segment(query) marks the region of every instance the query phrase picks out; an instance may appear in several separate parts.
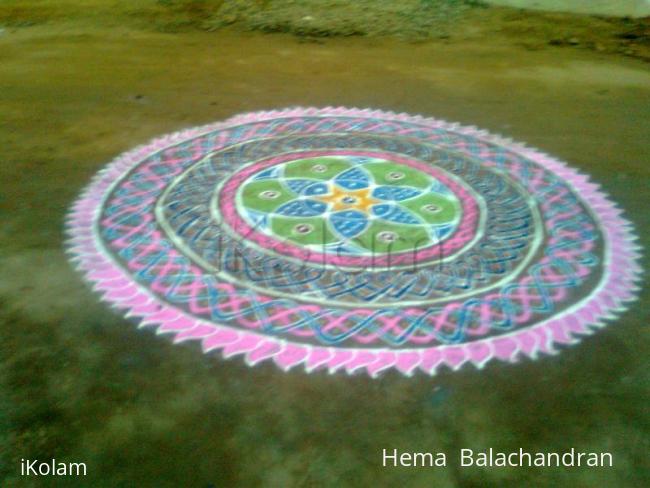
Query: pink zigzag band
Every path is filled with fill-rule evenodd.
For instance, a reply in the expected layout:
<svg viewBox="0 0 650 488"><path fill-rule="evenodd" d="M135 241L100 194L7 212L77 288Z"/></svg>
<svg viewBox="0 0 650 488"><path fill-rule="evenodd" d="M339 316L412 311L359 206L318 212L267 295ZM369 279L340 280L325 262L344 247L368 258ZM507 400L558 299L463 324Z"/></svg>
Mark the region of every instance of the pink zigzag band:
<svg viewBox="0 0 650 488"><path fill-rule="evenodd" d="M557 344L576 344L580 338L605 325L604 320L613 318L627 308L627 304L636 298L641 271L639 264L640 250L631 224L622 217L622 213L595 184L564 163L538 151L485 131L435 119L381 111L326 107L322 109L312 108L298 108L238 115L224 122L193 128L156 139L119 157L98 173L73 206L66 220L69 253L72 261L108 303L139 319L141 326L154 326L159 334L172 334L175 342L200 339L204 352L219 350L224 358L243 354L247 364L253 365L270 358L285 371L302 364L308 373L325 367L331 373L342 371L349 373L364 371L373 377L393 367L409 377L418 370L433 376L441 365L456 370L468 363L482 369L492 358L514 363L522 357L537 358L540 353L555 354ZM593 292L560 314L532 326L499 336L482 339L459 345L445 345L428 348L395 349L383 348L339 348L300 344L285 340L198 319L166 303L162 303L147 290L135 283L104 250L93 230L104 195L114 180L136 165L142 158L165 147L191 139L201 134L247 123L265 121L280 117L301 117L305 116L351 116L409 122L453 132L505 147L553 172L573 187L599 220L605 243L605 268L602 280Z"/></svg>

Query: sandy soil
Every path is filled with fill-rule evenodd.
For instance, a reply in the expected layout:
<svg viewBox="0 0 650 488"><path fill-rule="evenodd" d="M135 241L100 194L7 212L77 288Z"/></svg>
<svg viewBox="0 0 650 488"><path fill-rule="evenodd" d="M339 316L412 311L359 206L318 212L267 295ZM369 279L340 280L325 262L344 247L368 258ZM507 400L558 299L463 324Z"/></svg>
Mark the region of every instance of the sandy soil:
<svg viewBox="0 0 650 488"><path fill-rule="evenodd" d="M548 43L549 20L531 21L515 11L479 11L463 25L463 34L416 43L381 37L318 38L245 32L236 27L216 32L165 33L126 25L106 27L100 22L49 21L32 27L6 28L0 38L0 329L0 451L3 486L44 486L17 475L21 457L87 462L89 474L82 485L72 479L70 486L361 486L402 484L406 486L642 486L648 479L647 453L650 441L648 339L647 330L650 293L643 291L640 301L610 327L561 354L515 365L492 364L482 371L471 369L406 379L391 373L376 381L362 376L282 373L270 364L250 369L241 361L201 355L196 345L175 346L104 307L70 268L61 249L64 211L93 174L114 156L155 136L248 111L295 105L346 105L419 113L479 126L535 145L593 176L636 224L645 248L649 244L650 76L647 64L618 52L618 43L600 50L569 41L577 32L569 29L559 43ZM460 469L455 453L458 448L551 451L571 448L613 452L614 469ZM443 469L380 468L382 448L450 453L450 465ZM581 18L572 23L592 35L610 20Z"/></svg>

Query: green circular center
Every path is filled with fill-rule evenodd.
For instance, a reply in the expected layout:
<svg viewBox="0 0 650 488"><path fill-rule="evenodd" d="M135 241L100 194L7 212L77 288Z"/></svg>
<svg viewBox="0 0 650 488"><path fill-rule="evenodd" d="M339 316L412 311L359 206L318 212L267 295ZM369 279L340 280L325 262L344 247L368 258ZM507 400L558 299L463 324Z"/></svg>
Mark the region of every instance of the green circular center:
<svg viewBox="0 0 650 488"><path fill-rule="evenodd" d="M427 247L441 241L453 233L460 220L461 206L457 196L437 178L415 168L388 160L361 156L328 156L322 157L297 159L262 170L252 175L239 187L236 197L237 210L244 220L256 230L281 240L323 252L333 252L355 255L369 255L375 253L403 252Z"/></svg>

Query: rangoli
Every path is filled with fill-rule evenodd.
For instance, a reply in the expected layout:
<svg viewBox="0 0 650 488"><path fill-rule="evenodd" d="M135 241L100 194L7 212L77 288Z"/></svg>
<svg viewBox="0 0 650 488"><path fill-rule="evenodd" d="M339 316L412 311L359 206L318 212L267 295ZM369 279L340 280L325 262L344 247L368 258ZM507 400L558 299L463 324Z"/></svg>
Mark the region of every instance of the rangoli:
<svg viewBox="0 0 650 488"><path fill-rule="evenodd" d="M455 370L468 362L482 368L492 357L511 362L555 351L556 344L570 344L599 327L633 299L640 270L633 228L593 182L554 158L486 132L433 119L376 111L325 108L253 113L167 136L122 155L98 174L73 207L68 220L72 258L107 301L160 332L173 334L175 341L200 340L204 351L220 350L224 357L243 355L248 365L271 359L285 370L303 364L308 372L320 368L351 373L364 370L373 376L393 367L409 376L418 369L432 375L442 364Z"/></svg>

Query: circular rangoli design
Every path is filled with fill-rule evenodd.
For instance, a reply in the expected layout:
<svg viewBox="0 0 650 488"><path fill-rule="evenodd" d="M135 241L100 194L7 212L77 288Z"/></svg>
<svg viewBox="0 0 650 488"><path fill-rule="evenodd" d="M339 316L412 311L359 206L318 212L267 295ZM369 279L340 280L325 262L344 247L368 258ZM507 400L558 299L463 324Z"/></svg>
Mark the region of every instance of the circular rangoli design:
<svg viewBox="0 0 650 488"><path fill-rule="evenodd" d="M555 344L573 344L633 299L640 268L632 227L589 179L553 158L483 131L435 120L383 112L327 108L254 113L168 136L125 154L100 172L75 204L69 218L70 249L73 258L104 299L179 341L199 339L205 351L220 350L225 357L243 355L250 365L271 358L285 370L302 363L308 371L322 368L352 372L363 370L374 376L393 367L410 376L417 368L432 375L441 364L456 369L468 362L481 367L493 357L510 362L554 351Z"/></svg>

